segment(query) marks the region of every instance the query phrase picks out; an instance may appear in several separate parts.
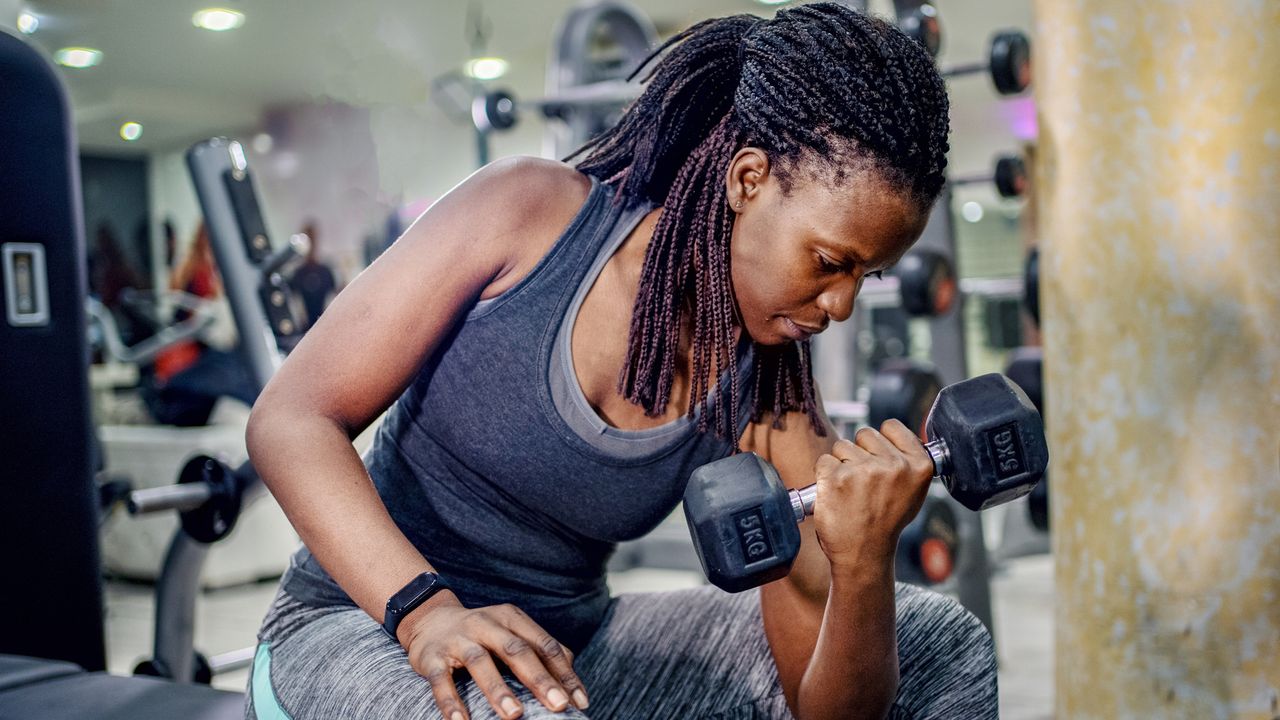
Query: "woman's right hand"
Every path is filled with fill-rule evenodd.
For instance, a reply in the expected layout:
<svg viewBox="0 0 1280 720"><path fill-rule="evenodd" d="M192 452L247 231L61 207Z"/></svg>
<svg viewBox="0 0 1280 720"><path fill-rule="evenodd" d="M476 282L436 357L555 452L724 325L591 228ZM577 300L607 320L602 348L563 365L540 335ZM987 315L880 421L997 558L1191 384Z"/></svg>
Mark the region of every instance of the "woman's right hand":
<svg viewBox="0 0 1280 720"><path fill-rule="evenodd" d="M396 633L406 649L411 666L430 683L435 700L444 718L451 720L470 720L467 710L458 693L454 680L454 671L465 668L501 719L510 720L523 716L523 707L500 673L495 658L503 662L526 687L550 710L558 713L568 708L571 696L576 707L586 709L588 703L584 685L573 670L573 654L517 607L509 604L469 609L463 606L451 592L443 591L408 616Z"/></svg>

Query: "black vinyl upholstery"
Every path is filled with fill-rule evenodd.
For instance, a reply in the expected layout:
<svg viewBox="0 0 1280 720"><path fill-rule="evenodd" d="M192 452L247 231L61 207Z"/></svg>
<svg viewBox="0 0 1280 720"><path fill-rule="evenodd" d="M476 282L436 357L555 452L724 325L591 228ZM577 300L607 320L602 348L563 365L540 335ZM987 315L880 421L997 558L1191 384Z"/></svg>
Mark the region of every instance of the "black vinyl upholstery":
<svg viewBox="0 0 1280 720"><path fill-rule="evenodd" d="M115 676L104 673L89 673L70 663L0 654L0 720L183 720L241 720L244 715L244 695L218 690L202 685L181 685L157 678Z"/></svg>

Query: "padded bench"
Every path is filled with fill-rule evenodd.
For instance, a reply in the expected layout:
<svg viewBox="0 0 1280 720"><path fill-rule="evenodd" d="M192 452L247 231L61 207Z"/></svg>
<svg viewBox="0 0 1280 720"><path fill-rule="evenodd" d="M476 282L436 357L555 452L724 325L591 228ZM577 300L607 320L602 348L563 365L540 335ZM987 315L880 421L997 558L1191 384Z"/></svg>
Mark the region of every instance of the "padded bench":
<svg viewBox="0 0 1280 720"><path fill-rule="evenodd" d="M0 655L0 720L141 720L241 720L244 716L244 694L218 690L202 685L185 685L154 678L116 676L100 672L90 673L71 663L11 655Z"/></svg>

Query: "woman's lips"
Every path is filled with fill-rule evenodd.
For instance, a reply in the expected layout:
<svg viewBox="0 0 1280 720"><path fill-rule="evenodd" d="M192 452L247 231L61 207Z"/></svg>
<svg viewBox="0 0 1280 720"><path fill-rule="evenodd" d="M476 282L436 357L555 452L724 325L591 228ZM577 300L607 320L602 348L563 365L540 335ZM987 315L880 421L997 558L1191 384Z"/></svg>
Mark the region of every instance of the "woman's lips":
<svg viewBox="0 0 1280 720"><path fill-rule="evenodd" d="M801 326L797 324L789 318L784 316L782 319L787 330L786 334L796 341L802 341L807 339L813 335L816 331Z"/></svg>

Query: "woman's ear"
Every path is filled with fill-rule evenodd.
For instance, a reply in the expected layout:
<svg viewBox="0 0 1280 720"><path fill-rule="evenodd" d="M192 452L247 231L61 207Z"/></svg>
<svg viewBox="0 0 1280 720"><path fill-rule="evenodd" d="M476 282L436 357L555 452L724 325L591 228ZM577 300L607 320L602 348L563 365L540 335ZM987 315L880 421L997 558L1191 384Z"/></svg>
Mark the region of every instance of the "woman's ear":
<svg viewBox="0 0 1280 720"><path fill-rule="evenodd" d="M769 157L764 150L754 147L744 147L739 150L731 160L726 177L726 198L732 208L741 213L759 194L761 185L769 175L770 169Z"/></svg>

